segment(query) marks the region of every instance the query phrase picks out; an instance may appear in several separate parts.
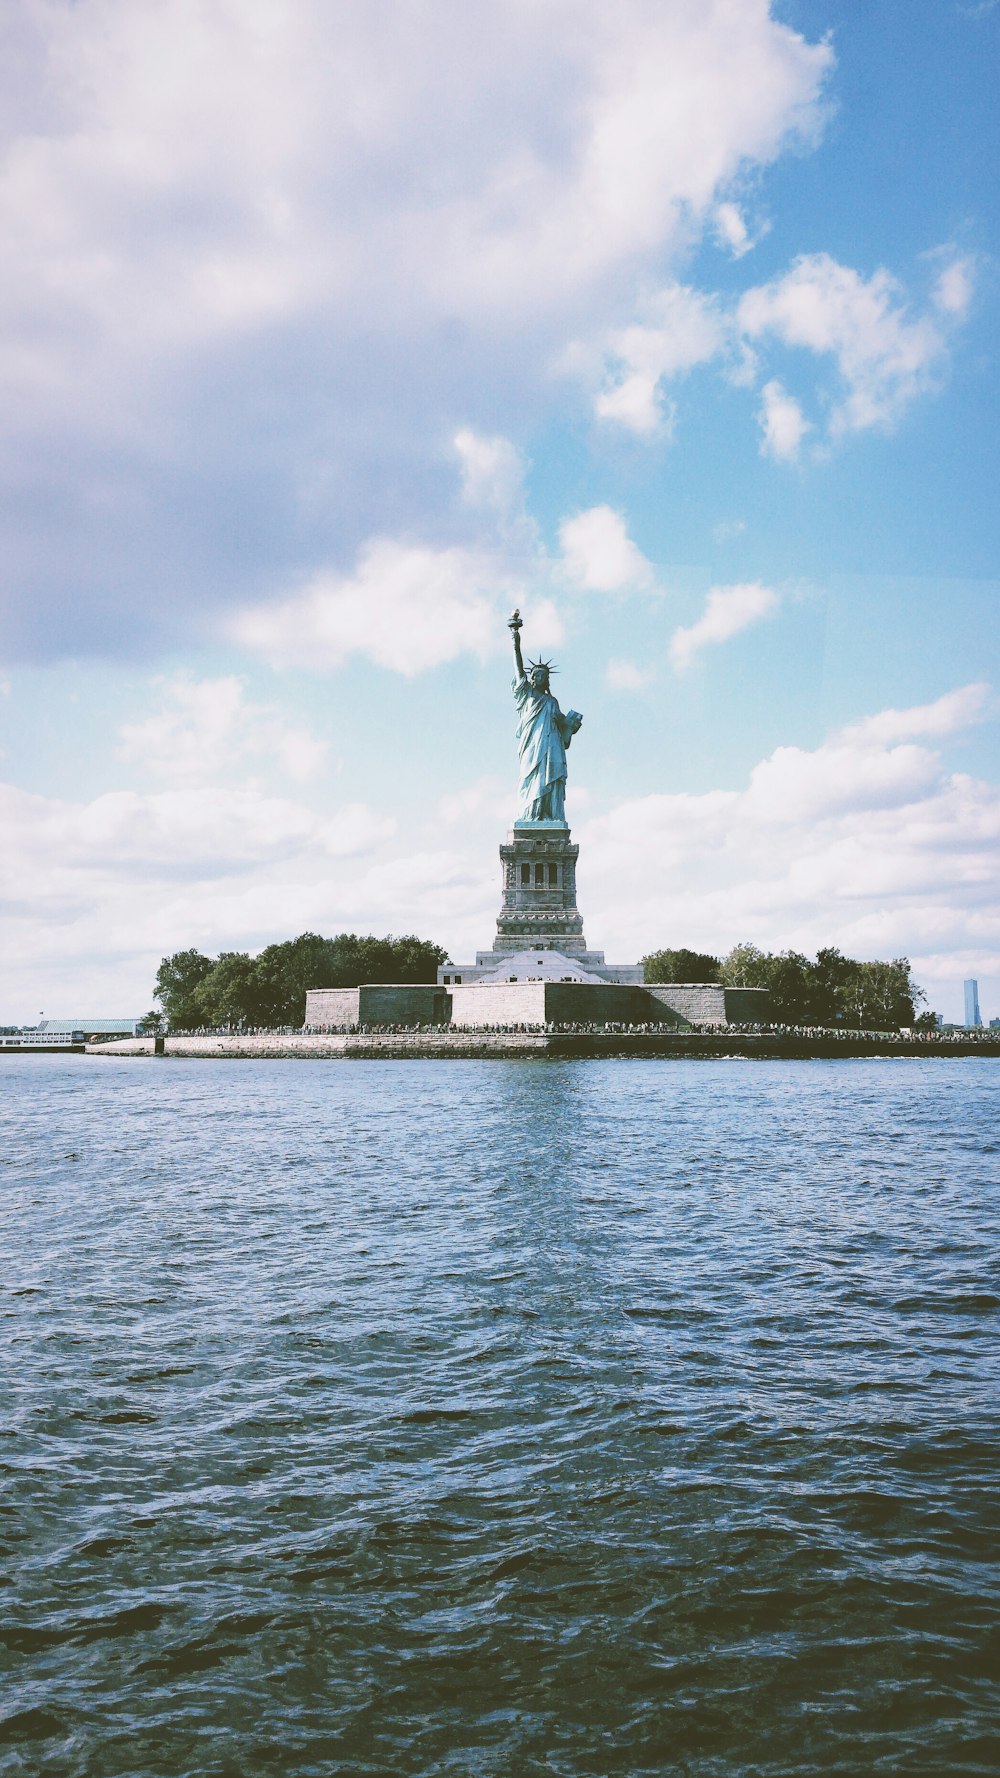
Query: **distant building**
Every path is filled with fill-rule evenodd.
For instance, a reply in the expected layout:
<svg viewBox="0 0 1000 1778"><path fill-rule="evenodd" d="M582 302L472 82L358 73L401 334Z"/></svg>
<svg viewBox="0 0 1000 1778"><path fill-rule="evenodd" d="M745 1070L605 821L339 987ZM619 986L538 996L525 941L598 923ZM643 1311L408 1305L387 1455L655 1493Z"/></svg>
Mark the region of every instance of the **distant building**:
<svg viewBox="0 0 1000 1778"><path fill-rule="evenodd" d="M142 1018L120 1017L82 1017L70 1019L42 1019L37 1026L0 1027L0 1050L8 1052L25 1051L65 1051L80 1050L89 1039L97 1037L125 1037L138 1035L145 1028Z"/></svg>
<svg viewBox="0 0 1000 1778"><path fill-rule="evenodd" d="M982 1023L978 995L978 982L975 978L964 981L964 992L965 1014L964 1022L966 1027L981 1027Z"/></svg>
<svg viewBox="0 0 1000 1778"><path fill-rule="evenodd" d="M39 1034L49 1036L81 1035L86 1036L113 1036L128 1037L137 1035L143 1024L143 1019L134 1017L79 1017L70 1019L43 1019L35 1029Z"/></svg>

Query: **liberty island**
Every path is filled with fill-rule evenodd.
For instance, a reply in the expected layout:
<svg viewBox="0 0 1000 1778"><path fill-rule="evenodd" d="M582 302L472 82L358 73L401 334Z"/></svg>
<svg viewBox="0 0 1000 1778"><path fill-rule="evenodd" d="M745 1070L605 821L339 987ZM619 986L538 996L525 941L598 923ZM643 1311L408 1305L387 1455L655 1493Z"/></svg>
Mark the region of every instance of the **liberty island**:
<svg viewBox="0 0 1000 1778"><path fill-rule="evenodd" d="M304 1022L311 1028L411 1022L479 1028L515 1024L539 1028L554 1023L657 1025L684 1029L693 1021L724 1025L731 1021L754 1022L766 1018L767 992L760 989L725 988L717 983L646 985L641 963L607 964L604 952L588 948L577 900L578 845L574 843L565 815L568 751L584 720L574 708L564 713L551 689L552 661L524 659L521 644L522 618L516 609L508 622L514 649L513 693L519 766L516 819L500 847L502 898L493 945L477 952L473 963L444 962L434 985L375 985L309 991Z"/></svg>
<svg viewBox="0 0 1000 1778"><path fill-rule="evenodd" d="M563 711L550 686L555 663L523 658L519 611L507 621L513 641L518 776L515 817L500 848L502 898L492 945L464 964L417 940L371 941L429 951L426 974L393 975L357 973L351 985L306 988L303 1019L221 1026L198 1019L157 1033L87 1044L97 1054L289 1057L559 1055L768 1056L785 1058L908 1055L1000 1054L1000 1043L984 1032L935 1034L913 1029L913 1001L906 1020L846 1029L809 1017L799 1021L773 1009L770 988L718 979L646 980L644 963L607 963L603 951L589 948L576 898L579 851L566 818L568 752L584 721L579 710ZM678 952L686 966L716 962L695 952ZM182 953L161 966L168 970L198 953ZM659 975L656 954L644 960ZM315 935L302 935L318 946L327 943Z"/></svg>

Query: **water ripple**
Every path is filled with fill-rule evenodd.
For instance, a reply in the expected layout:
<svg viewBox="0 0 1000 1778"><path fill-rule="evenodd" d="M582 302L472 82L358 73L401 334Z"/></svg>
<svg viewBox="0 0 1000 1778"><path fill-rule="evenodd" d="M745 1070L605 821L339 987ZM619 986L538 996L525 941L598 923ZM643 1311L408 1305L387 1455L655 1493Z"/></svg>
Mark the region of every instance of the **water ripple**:
<svg viewBox="0 0 1000 1778"><path fill-rule="evenodd" d="M0 1712L0 1773L6 1778L234 1778L326 1775L785 1778L792 1773L994 1774L999 1768L997 1314L1000 1308L995 1063L988 1059L681 1065L652 1062L257 1064L7 1057L0 1077L2 1425L0 1429L0 1654L7 1677Z"/></svg>

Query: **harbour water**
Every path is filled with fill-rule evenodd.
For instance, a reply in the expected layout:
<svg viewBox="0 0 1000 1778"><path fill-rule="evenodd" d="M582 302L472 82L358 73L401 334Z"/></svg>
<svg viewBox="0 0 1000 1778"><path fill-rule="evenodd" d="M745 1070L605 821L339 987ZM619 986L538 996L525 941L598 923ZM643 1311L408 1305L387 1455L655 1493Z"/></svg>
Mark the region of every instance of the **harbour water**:
<svg viewBox="0 0 1000 1778"><path fill-rule="evenodd" d="M845 1774L994 1774L1000 1769L998 1403L1000 1066L993 1059L782 1062L197 1062L26 1056L0 1066L1 1381L0 1774L68 1778L357 1774L468 1778Z"/></svg>

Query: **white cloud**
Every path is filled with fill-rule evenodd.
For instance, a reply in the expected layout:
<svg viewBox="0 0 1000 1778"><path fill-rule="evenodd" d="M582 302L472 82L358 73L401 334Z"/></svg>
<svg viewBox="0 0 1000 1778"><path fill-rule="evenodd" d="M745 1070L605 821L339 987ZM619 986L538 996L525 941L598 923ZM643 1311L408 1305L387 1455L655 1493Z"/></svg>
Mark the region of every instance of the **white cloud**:
<svg viewBox="0 0 1000 1778"><path fill-rule="evenodd" d="M831 412L830 431L834 438L850 432L892 423L912 399L932 387L942 367L947 342L938 322L928 315L911 316L898 283L883 269L868 279L824 253L800 257L783 276L746 292L739 302L738 317L741 330L754 341L771 334L786 345L833 357L846 390ZM939 281L939 291L951 274L947 269Z"/></svg>
<svg viewBox="0 0 1000 1778"><path fill-rule="evenodd" d="M734 259L741 258L754 247L768 228L768 224L760 224L755 234L751 233L743 213L735 203L727 201L717 205L714 218L716 237L720 245L728 249Z"/></svg>
<svg viewBox="0 0 1000 1778"><path fill-rule="evenodd" d="M651 565L629 536L623 517L608 505L598 505L564 521L559 530L563 573L571 584L585 591L610 592L649 587L655 579Z"/></svg>
<svg viewBox="0 0 1000 1778"><path fill-rule="evenodd" d="M281 768L292 780L302 782L313 778L324 768L328 749L302 725L288 722L271 707L246 701L244 681L235 676L201 680L182 674L155 682L161 707L142 720L122 725L119 755L153 776L177 785L204 782L241 768L248 760Z"/></svg>
<svg viewBox="0 0 1000 1778"><path fill-rule="evenodd" d="M746 801L760 822L785 826L863 807L869 810L905 806L929 792L940 774L937 760L925 749L911 744L888 748L859 746L843 740L832 740L812 753L796 747L781 747L752 771Z"/></svg>
<svg viewBox="0 0 1000 1778"><path fill-rule="evenodd" d="M517 602L518 584L499 560L459 547L440 549L377 538L363 548L354 574L317 573L296 595L241 612L231 623L233 639L277 666L292 665L323 672L338 667L353 653L364 654L383 667L411 676L468 652L485 659L501 642L500 601Z"/></svg>
<svg viewBox="0 0 1000 1778"><path fill-rule="evenodd" d="M942 738L961 731L984 719L992 703L992 688L984 682L977 682L957 689L927 704L899 710L887 709L841 730L841 739L851 744L868 744L879 745L922 737Z"/></svg>
<svg viewBox="0 0 1000 1778"><path fill-rule="evenodd" d="M520 453L509 440L501 436L483 437L466 427L455 435L454 446L459 458L463 498L470 506L495 510L503 514L520 503L523 492L524 463Z"/></svg>
<svg viewBox="0 0 1000 1778"><path fill-rule="evenodd" d="M974 283L974 269L972 260L966 257L958 257L946 264L939 275L932 293L935 305L946 314L958 317L964 316L973 295Z"/></svg>
<svg viewBox="0 0 1000 1778"><path fill-rule="evenodd" d="M10 895L24 890L10 859L14 855L38 877L37 898L40 909L57 906L69 881L81 873L99 884L140 873L198 877L206 872L228 873L308 852L320 859L355 855L392 830L392 823L376 817L361 805L353 805L332 816L320 816L306 806L245 783L234 786L209 785L144 793L129 791L108 791L86 803L71 804L2 786L5 829L11 840L11 852L4 865L4 887Z"/></svg>
<svg viewBox="0 0 1000 1778"><path fill-rule="evenodd" d="M505 621L513 604L529 607L532 646L558 647L566 632L554 602L537 590L553 576L595 590L615 590L626 583L645 585L653 578L648 562L628 539L621 517L605 506L579 515L562 526L564 555L554 564L522 502L522 459L504 437L481 438L466 428L455 437L464 499L482 509L493 509L493 548L438 547L385 537L372 539L360 550L354 574L317 573L299 591L241 610L227 625L229 637L277 667L291 665L321 672L339 667L354 653L366 655L379 665L410 677L469 652L483 659L505 645Z"/></svg>
<svg viewBox="0 0 1000 1778"><path fill-rule="evenodd" d="M563 360L563 368L594 383L603 367L604 382L593 402L597 415L648 438L672 437L677 404L667 397L667 383L697 365L718 359L725 379L738 387L755 384L770 341L832 359L840 379L840 392L826 399L831 438L894 422L913 399L937 386L945 367L950 334L967 310L973 290L974 261L943 248L928 256L941 264L927 313L913 313L898 282L883 268L868 279L824 253L799 257L785 273L768 283L750 288L734 303L674 282L644 300L636 323L607 333L589 345L579 343ZM815 430L797 401L773 375L763 384L760 414L762 453L786 462L797 458L804 436ZM723 204L716 211L717 227L736 250L744 240L742 217L735 206Z"/></svg>
<svg viewBox="0 0 1000 1778"><path fill-rule="evenodd" d="M720 644L759 621L773 614L779 603L779 594L757 582L710 588L702 617L691 626L677 628L670 640L670 657L675 670L682 671L689 666L701 648Z"/></svg>
<svg viewBox="0 0 1000 1778"><path fill-rule="evenodd" d="M734 258L739 258L750 249L751 243L745 221L739 208L733 202L725 202L718 205L715 212L715 223L717 237L721 243L728 247Z"/></svg>
<svg viewBox="0 0 1000 1778"><path fill-rule="evenodd" d="M772 379L762 388L762 406L758 417L762 432L761 452L781 461L794 461L798 456L803 437L812 429L811 424L805 417L798 402L786 392L778 380Z"/></svg>
<svg viewBox="0 0 1000 1778"><path fill-rule="evenodd" d="M311 926L330 931L341 903L358 923L360 910L354 884L394 832L394 822L358 803L321 813L285 797L268 795L251 784L215 785L143 793L112 791L80 804L31 794L0 784L0 819L6 839L0 864L0 902L10 963L3 976L7 1017L27 1017L42 1004L52 1013L97 1009L144 1011L151 1002L153 974L163 953L193 943L208 950L260 945Z"/></svg>
<svg viewBox="0 0 1000 1778"><path fill-rule="evenodd" d="M693 217L710 214L718 191L745 163L769 164L792 138L814 140L821 122L820 94L834 57L773 19L766 0L699 0L651 10L642 0L622 0L613 22L596 0L581 0L570 32L559 0L488 15L430 0L416 20L405 6L329 8L304 0L293 11L192 1L182 16L110 0L70 11L13 0L22 42L12 114L25 120L3 163L0 197L17 276L6 292L21 344L11 369L45 382L57 357L70 369L65 323L75 315L97 341L122 351L126 331L140 348L238 336L324 305L341 317L349 300L361 326L430 302L439 315L475 308L532 312L568 297L626 260L683 244Z"/></svg>
<svg viewBox="0 0 1000 1778"><path fill-rule="evenodd" d="M947 694L929 704L901 710L887 709L833 733L819 750L782 747L752 771L745 801L758 820L785 825L859 808L870 810L907 806L930 792L940 779L940 760L929 748L914 744L920 740L939 740L966 729L985 718L991 691L986 684L972 684Z"/></svg>
<svg viewBox="0 0 1000 1778"><path fill-rule="evenodd" d="M593 508L565 522L560 531L562 555L553 562L521 500L522 463L519 455L503 437L480 438L467 428L455 437L465 499L497 516L493 548L438 547L385 537L372 539L362 547L353 573L320 572L294 593L242 609L226 625L230 638L276 667L291 665L322 673L339 667L353 654L364 654L383 667L411 677L468 652L484 659L505 646L505 621L515 603L529 618L532 647L559 647L565 636L564 624L555 603L538 590L552 577L580 589L607 591L652 584L652 567L628 538L623 519L608 507Z"/></svg>
<svg viewBox="0 0 1000 1778"><path fill-rule="evenodd" d="M585 6L574 12L573 48L567 58L561 7L544 5L534 13L549 55L558 45L563 77L553 89L577 112L555 155L543 157L535 143L497 157L479 215L461 214L464 257L448 254L449 272L486 303L567 292L625 259L683 241L693 219L707 216L718 188L748 159L765 165L776 157L791 135L814 141L821 119L818 100L833 57L828 44L810 45L772 18L767 0L748 0L737 10L723 0L682 0L665 12L626 0L611 19L599 7ZM523 33L528 14L520 13L518 28Z"/></svg>
<svg viewBox="0 0 1000 1778"><path fill-rule="evenodd" d="M438 811L442 820L449 826L467 826L474 824L481 826L485 816L498 825L498 832L505 822L509 823L511 802L511 788L494 775L489 774L462 790L444 795L438 801Z"/></svg>
<svg viewBox="0 0 1000 1778"><path fill-rule="evenodd" d="M441 489L439 437L455 415L489 438L513 414L526 435L553 404L550 366L571 339L606 337L629 291L672 275L737 179L818 135L833 54L774 18L768 0L622 0L612 14L600 0L457 8L450 2L280 6L188 0L182 10L112 0L78 6L11 0L4 17L16 49L0 67L7 130L0 151L0 233L6 245L0 304L0 443L28 496L17 502L25 573L17 642L40 653L121 647L170 624L185 639L219 607L262 595L305 562L344 561L367 538L442 530L455 516ZM470 495L500 499L512 460L485 465L466 451ZM659 320L649 320L669 373L675 314ZM85 559L88 582L66 622L64 589ZM643 425L658 402L648 382L629 423Z"/></svg>
<svg viewBox="0 0 1000 1778"><path fill-rule="evenodd" d="M628 659L611 659L607 665L605 675L608 686L614 691L629 693L645 690L654 681L655 673L651 668L643 667Z"/></svg>
<svg viewBox="0 0 1000 1778"><path fill-rule="evenodd" d="M719 355L727 339L727 326L715 300L676 282L646 300L641 321L608 334L603 350L609 368L606 384L595 400L595 410L602 419L614 421L639 434L650 436L670 431L673 407L665 401L661 383Z"/></svg>
<svg viewBox="0 0 1000 1778"><path fill-rule="evenodd" d="M559 610L551 600L544 598L537 598L532 595L529 605L522 605L521 611L526 627L522 639L526 644L530 642L531 649L542 651L560 647L566 638L566 630Z"/></svg>
<svg viewBox="0 0 1000 1778"><path fill-rule="evenodd" d="M914 710L880 712L831 736L815 749L783 747L754 767L744 788L697 795L656 795L627 801L581 828L580 887L588 940L627 961L657 946L678 944L722 953L743 937L773 949L799 948L809 953L830 942L859 957L908 954L930 990L944 983L956 1004L963 974L994 981L986 996L1000 996L1000 918L994 889L1000 872L1000 786L947 770L934 746L914 744L914 736L936 741L991 713L983 687L968 687ZM627 846L631 869L623 878L619 861Z"/></svg>

